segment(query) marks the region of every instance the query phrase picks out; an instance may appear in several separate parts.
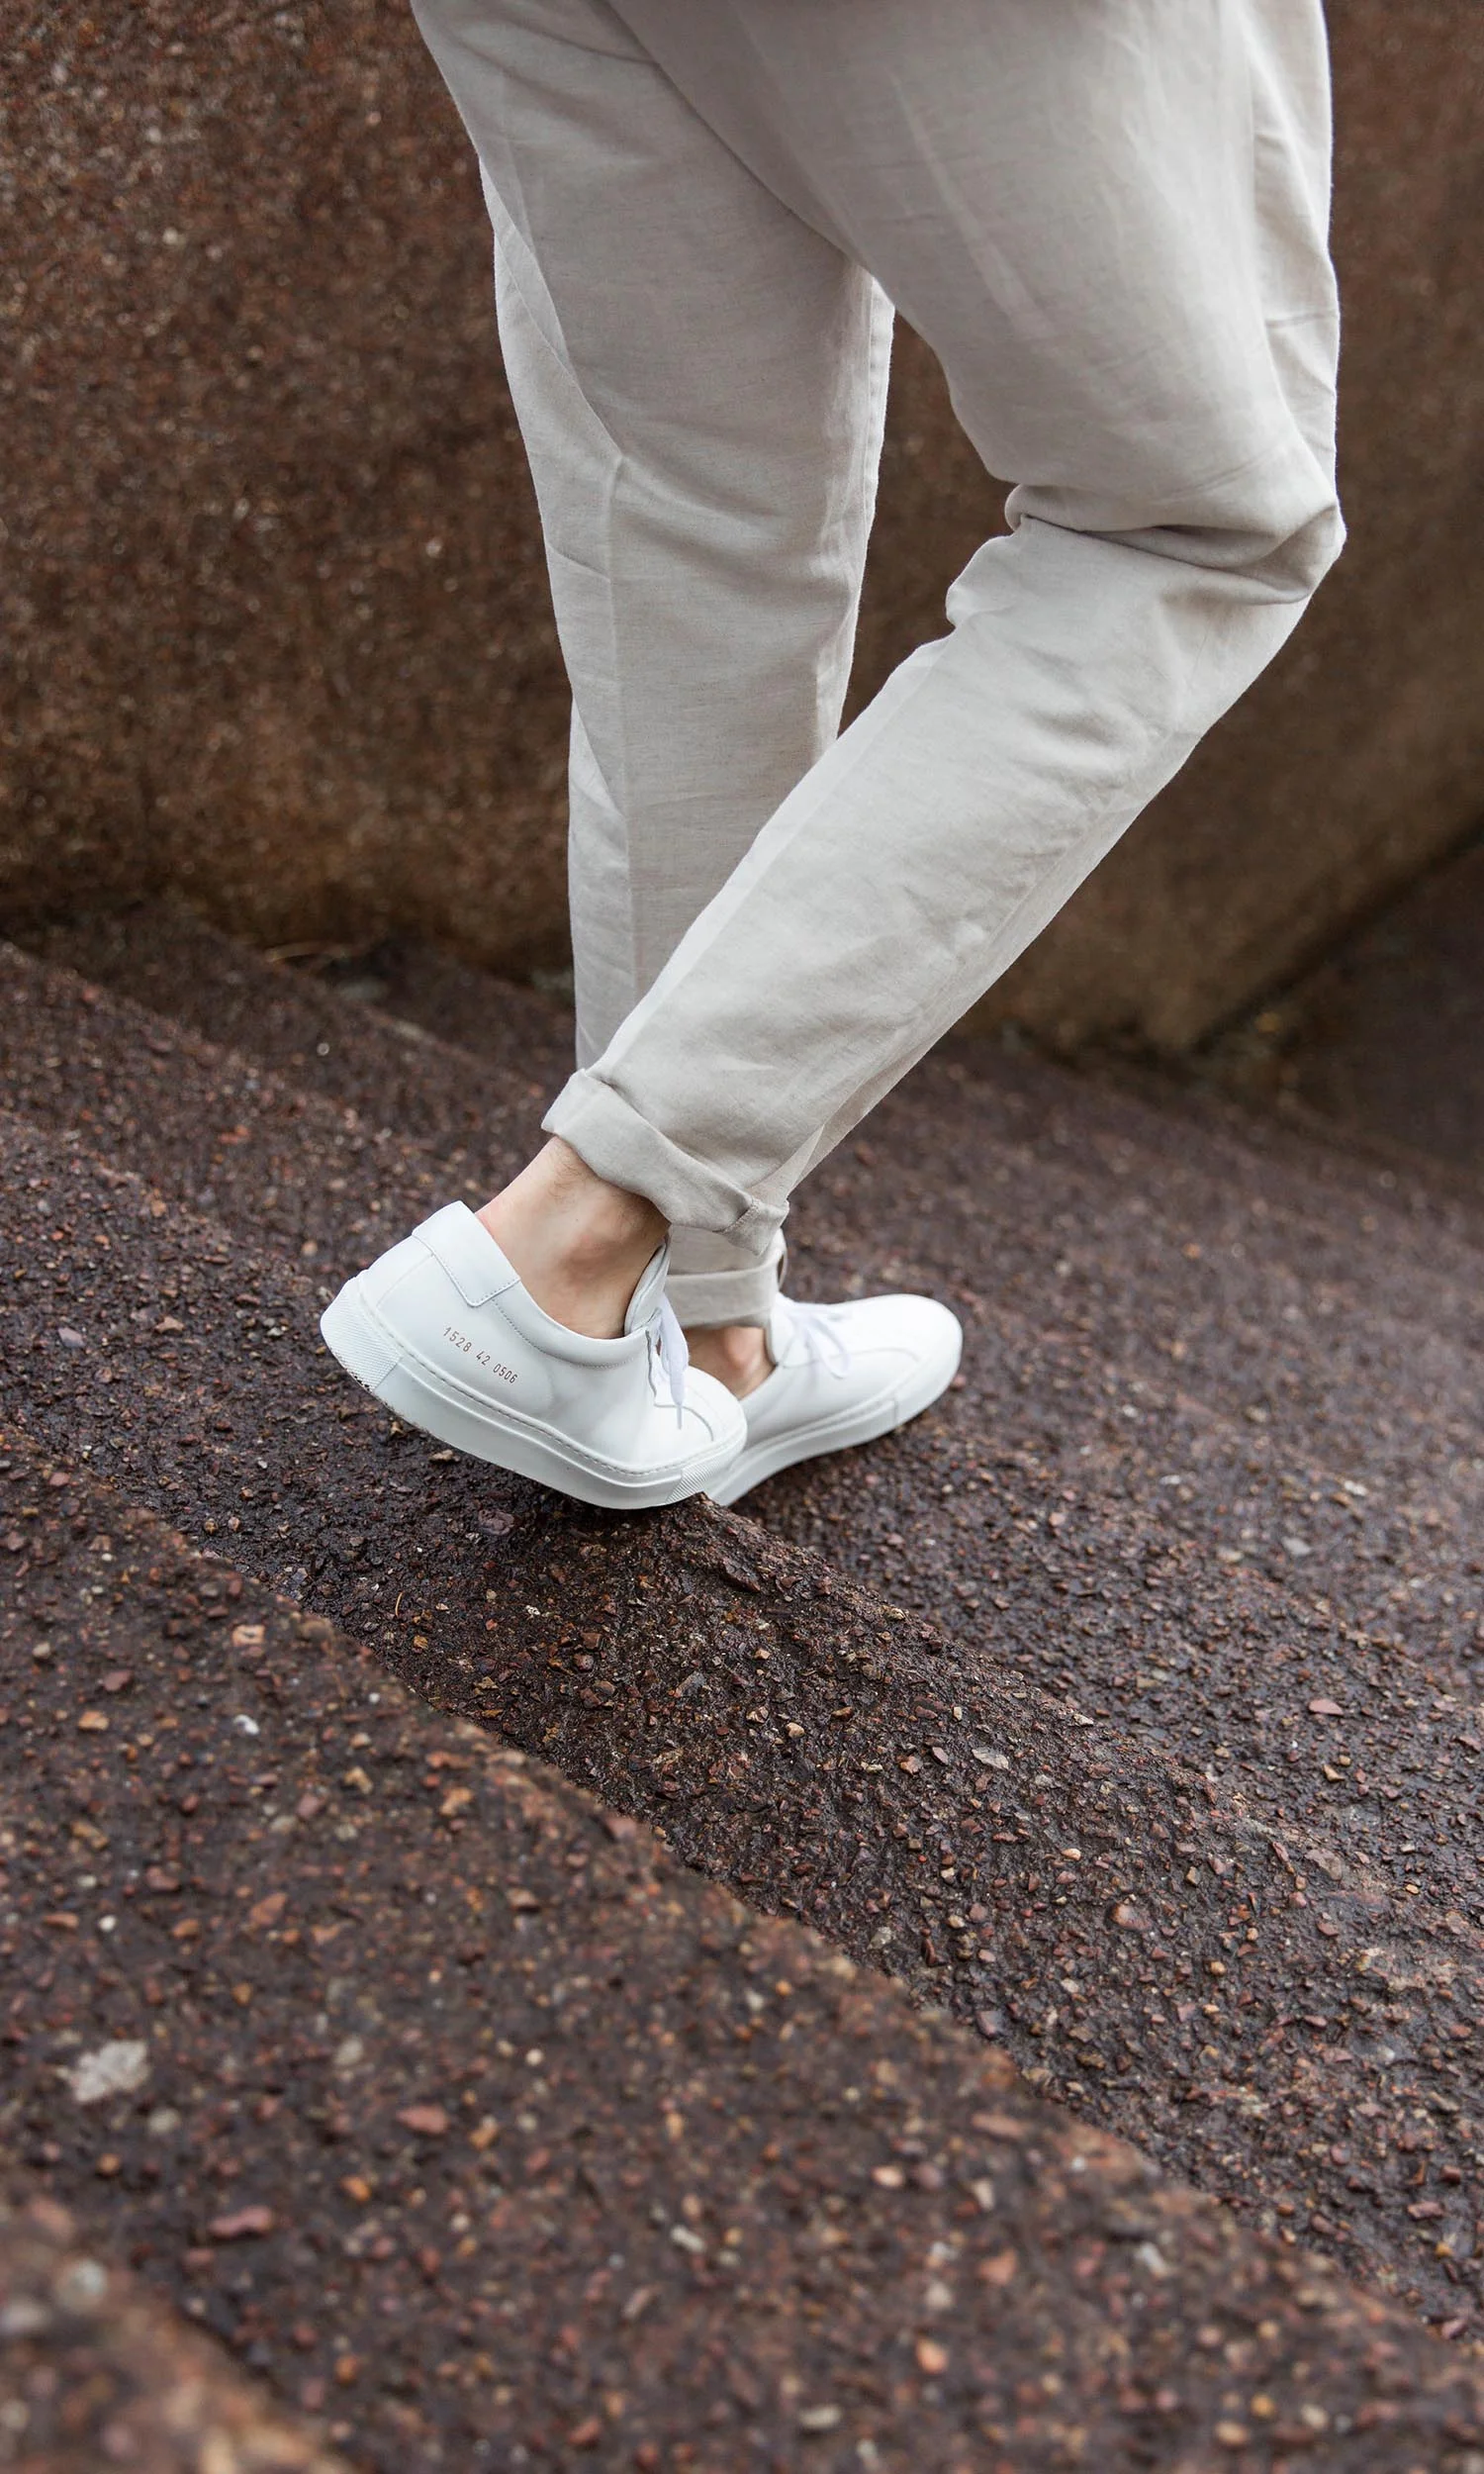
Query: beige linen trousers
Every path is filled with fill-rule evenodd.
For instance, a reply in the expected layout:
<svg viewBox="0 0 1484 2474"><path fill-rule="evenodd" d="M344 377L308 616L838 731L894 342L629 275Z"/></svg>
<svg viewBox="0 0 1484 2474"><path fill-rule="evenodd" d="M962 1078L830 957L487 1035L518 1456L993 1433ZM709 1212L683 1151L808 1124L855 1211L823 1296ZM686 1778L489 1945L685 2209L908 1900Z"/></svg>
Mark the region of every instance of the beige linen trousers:
<svg viewBox="0 0 1484 2474"><path fill-rule="evenodd" d="M477 147L496 238L499 333L539 499L558 626L573 689L570 871L578 999L578 1068L545 1119L601 1176L651 1197L676 1229L672 1299L692 1325L767 1317L790 1189L1026 946L1285 640L1343 540L1333 473L1338 309L1328 246L1331 104L1321 0L417 0L419 21ZM837 736L875 493L894 305L942 360L958 418L990 472L1011 482L1009 532L978 549L948 595L949 633L912 654L849 729Z"/></svg>

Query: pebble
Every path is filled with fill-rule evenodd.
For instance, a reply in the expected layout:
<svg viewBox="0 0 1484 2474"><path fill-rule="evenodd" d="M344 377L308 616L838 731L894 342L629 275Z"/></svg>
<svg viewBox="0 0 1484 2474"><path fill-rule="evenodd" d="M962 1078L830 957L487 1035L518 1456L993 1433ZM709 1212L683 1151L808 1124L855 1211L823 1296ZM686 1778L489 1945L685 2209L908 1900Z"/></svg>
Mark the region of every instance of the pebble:
<svg viewBox="0 0 1484 2474"><path fill-rule="evenodd" d="M106 2043L79 2057L64 2073L75 2102L88 2106L120 2095L134 2093L144 2085L150 2074L149 2046L141 2040L125 2039Z"/></svg>

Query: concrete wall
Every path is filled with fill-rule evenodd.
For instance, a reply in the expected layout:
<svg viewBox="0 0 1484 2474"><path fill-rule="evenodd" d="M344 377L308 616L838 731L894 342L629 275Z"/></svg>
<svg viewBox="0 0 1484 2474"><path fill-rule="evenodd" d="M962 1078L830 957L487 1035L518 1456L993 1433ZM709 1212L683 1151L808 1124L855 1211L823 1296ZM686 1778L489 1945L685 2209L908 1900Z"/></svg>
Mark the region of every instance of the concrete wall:
<svg viewBox="0 0 1484 2474"><path fill-rule="evenodd" d="M4 673L0 741L0 907L15 917L175 885L218 919L269 942L365 936L398 922L517 970L561 955L564 698L528 486L500 375L488 300L488 239L462 136L400 4L333 0L317 9L202 0L21 0L8 18L0 161L12 243L0 367ZM1479 300L1484 22L1472 0L1338 0L1334 10L1342 141L1338 238L1347 302L1345 484L1352 546L1288 654L987 1003L1064 1040L1125 1026L1170 1044L1195 1038L1403 881L1484 810L1484 529L1476 475L1484 371ZM858 671L862 690L941 619L945 583L997 516L998 496L958 438L927 355L903 338Z"/></svg>

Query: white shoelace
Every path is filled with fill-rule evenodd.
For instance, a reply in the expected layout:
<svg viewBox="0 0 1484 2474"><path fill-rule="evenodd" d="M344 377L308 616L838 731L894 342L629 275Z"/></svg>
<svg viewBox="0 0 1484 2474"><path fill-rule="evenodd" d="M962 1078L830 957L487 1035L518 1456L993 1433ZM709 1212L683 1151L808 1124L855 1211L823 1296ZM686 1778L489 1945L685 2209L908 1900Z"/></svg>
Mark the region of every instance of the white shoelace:
<svg viewBox="0 0 1484 2474"><path fill-rule="evenodd" d="M787 1308L790 1333L798 1335L803 1341L806 1361L819 1361L838 1378L844 1378L850 1369L850 1353L827 1308L795 1303L789 1299Z"/></svg>
<svg viewBox="0 0 1484 2474"><path fill-rule="evenodd" d="M657 1374L662 1374L679 1421L683 1417L689 1350L684 1331L667 1297L662 1297L657 1312L646 1327L650 1350L651 1380L658 1393Z"/></svg>
<svg viewBox="0 0 1484 2474"><path fill-rule="evenodd" d="M689 1351L685 1333L667 1297L662 1297L657 1311L647 1326L652 1381L658 1394L662 1379L679 1418L683 1417ZM789 1301L787 1306L789 1336L802 1342L806 1362L820 1362L838 1379L846 1378L850 1369L850 1353L827 1309Z"/></svg>

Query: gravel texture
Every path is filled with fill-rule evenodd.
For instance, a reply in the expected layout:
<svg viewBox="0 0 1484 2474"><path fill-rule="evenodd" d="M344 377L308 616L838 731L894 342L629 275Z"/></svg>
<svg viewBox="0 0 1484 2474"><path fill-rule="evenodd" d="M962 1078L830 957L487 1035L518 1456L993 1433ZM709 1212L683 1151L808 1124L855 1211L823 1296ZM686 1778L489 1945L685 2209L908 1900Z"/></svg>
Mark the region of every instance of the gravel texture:
<svg viewBox="0 0 1484 2474"><path fill-rule="evenodd" d="M726 2474L744 2466L990 2474L1072 2467L1475 2474L1484 2462L1484 2386L1477 2365L1305 2256L1253 2240L1226 2211L1163 2179L1132 2148L1033 2097L1005 2058L790 1921L767 1921L679 1864L656 1837L397 1685L377 1658L11 1432L5 1454L24 1499L25 1545L0 1563L0 1847L9 1870L1 2077L6 2143L99 2247L233 2350L365 2468L606 2467ZM5 2293L22 2302L23 2378L45 2367L33 2265ZM142 2377L143 2349L127 2328L106 2345L115 2384ZM314 2462L293 2439L279 2458L197 2454L199 2471ZM166 2331L161 2377L182 2358L178 2324Z"/></svg>
<svg viewBox="0 0 1484 2474"><path fill-rule="evenodd" d="M13 960L0 992L13 1105L8 1348L30 1429L355 1630L428 1697L485 1720L667 1831L678 1852L954 2007L1055 2091L1289 2238L1301 2236L1460 2331L1475 2326L1479 2264L1477 1710L1470 1566L1478 1224L1464 1206L1187 1099L1169 1109L981 1049L935 1061L805 1200L794 1260L814 1289L919 1277L960 1302L972 1324L966 1388L893 1443L779 1479L733 1519L698 1505L656 1522L603 1522L446 1459L364 1406L311 1348L317 1289L446 1191L489 1183L535 1103L508 1054L474 1062L182 925L145 916L91 943L115 982L231 1026L256 1063L56 970ZM500 1104L495 1136L445 1161L427 1135ZM398 1129L392 1064L413 1057L421 1080ZM487 987L471 991L465 1037L499 1013ZM141 1168L155 1190L93 1164L83 1150Z"/></svg>
<svg viewBox="0 0 1484 2474"><path fill-rule="evenodd" d="M147 2293L137 2278L95 2256L70 2214L51 2200L34 2196L29 2204L0 2208L0 2464L34 2474L98 2474L102 2467L123 2467L135 2474L350 2474L345 2460L233 2365L224 2350Z"/></svg>

